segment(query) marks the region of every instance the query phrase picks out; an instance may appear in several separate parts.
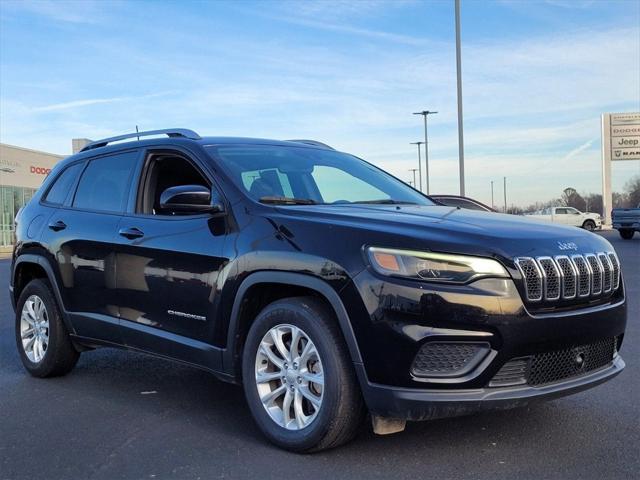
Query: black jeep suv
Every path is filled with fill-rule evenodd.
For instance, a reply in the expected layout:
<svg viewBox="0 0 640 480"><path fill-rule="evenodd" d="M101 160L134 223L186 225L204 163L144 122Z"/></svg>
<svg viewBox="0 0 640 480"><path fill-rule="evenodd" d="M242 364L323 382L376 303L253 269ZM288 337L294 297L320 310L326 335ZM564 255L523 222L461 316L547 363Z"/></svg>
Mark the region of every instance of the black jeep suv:
<svg viewBox="0 0 640 480"><path fill-rule="evenodd" d="M608 241L592 233L511 216L438 205L404 183L360 159L310 140L279 141L238 138L202 138L190 130L162 130L100 140L59 163L17 219L17 239L11 270L11 297L16 313L16 341L24 366L33 376L46 377L69 373L84 350L105 346L122 347L180 361L209 371L223 380L242 384L255 422L271 441L293 451L311 451L337 446L352 437L368 411L377 434L403 430L406 421L458 415L487 408L508 408L580 391L611 379L625 367L619 354L626 323L625 293L618 258Z"/></svg>

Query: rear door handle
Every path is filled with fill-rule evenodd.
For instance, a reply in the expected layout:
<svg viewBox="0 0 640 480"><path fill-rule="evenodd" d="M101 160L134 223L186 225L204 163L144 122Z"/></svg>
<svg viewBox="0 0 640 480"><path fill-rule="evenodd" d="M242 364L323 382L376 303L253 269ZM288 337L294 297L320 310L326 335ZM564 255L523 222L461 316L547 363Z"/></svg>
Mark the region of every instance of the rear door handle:
<svg viewBox="0 0 640 480"><path fill-rule="evenodd" d="M57 220L59 221L49 223L48 227L52 230L57 232L58 231L64 230L67 226L62 220Z"/></svg>
<svg viewBox="0 0 640 480"><path fill-rule="evenodd" d="M137 228L133 227L134 228L123 228L118 231L119 235L131 240L132 239L140 238L144 236L143 232Z"/></svg>

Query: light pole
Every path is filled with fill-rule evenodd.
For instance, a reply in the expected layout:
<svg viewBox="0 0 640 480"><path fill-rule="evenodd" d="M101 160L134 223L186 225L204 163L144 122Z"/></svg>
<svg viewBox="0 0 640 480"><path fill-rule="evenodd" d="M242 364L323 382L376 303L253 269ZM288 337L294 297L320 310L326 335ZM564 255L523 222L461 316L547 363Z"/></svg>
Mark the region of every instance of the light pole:
<svg viewBox="0 0 640 480"><path fill-rule="evenodd" d="M413 185L415 189L416 187L416 171L418 171L418 169L409 169L409 171L413 173Z"/></svg>
<svg viewBox="0 0 640 480"><path fill-rule="evenodd" d="M504 213L507 213L507 180L507 176L503 177L503 182L504 200Z"/></svg>
<svg viewBox="0 0 640 480"><path fill-rule="evenodd" d="M491 207L495 209L494 198L494 182L492 179L491 184Z"/></svg>
<svg viewBox="0 0 640 480"><path fill-rule="evenodd" d="M462 96L461 63L461 51L460 18L460 0L455 0L455 16L456 38L456 58L457 80L457 95L458 117L458 133L459 155L460 196L465 196L464 162L463 119Z"/></svg>
<svg viewBox="0 0 640 480"><path fill-rule="evenodd" d="M437 114L437 111L431 111L426 110L419 112L414 112L414 115L424 115L424 120L425 142L424 140L425 148L425 161L426 189L426 193L428 196L430 191L429 184L429 177L428 154L428 139L427 120L427 116L431 114Z"/></svg>
<svg viewBox="0 0 640 480"><path fill-rule="evenodd" d="M421 159L421 155L420 146L425 142L421 142L420 141L416 142L411 142L412 145L417 145L418 153L418 162L419 182L419 191L423 192L422 191L422 170L421 163L422 165Z"/></svg>

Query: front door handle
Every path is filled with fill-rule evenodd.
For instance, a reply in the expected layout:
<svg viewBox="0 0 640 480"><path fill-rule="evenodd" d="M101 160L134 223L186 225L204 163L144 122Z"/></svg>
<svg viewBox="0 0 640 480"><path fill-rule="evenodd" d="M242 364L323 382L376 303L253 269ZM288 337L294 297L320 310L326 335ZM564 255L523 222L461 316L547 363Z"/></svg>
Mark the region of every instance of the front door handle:
<svg viewBox="0 0 640 480"><path fill-rule="evenodd" d="M119 235L131 240L133 239L140 238L144 236L143 232L137 228L133 227L134 228L124 228L119 230Z"/></svg>
<svg viewBox="0 0 640 480"><path fill-rule="evenodd" d="M48 227L55 232L63 230L68 226L61 220L57 220L59 221L49 223Z"/></svg>

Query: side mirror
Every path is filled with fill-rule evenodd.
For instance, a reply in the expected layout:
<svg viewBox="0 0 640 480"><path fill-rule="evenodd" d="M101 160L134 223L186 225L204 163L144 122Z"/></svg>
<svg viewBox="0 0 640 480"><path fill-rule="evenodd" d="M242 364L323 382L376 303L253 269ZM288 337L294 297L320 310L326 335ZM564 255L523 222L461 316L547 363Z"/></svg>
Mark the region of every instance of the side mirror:
<svg viewBox="0 0 640 480"><path fill-rule="evenodd" d="M224 210L222 203L218 201L212 202L211 190L205 186L197 185L181 185L167 188L160 196L160 207L164 212L177 214L212 213L218 213Z"/></svg>

